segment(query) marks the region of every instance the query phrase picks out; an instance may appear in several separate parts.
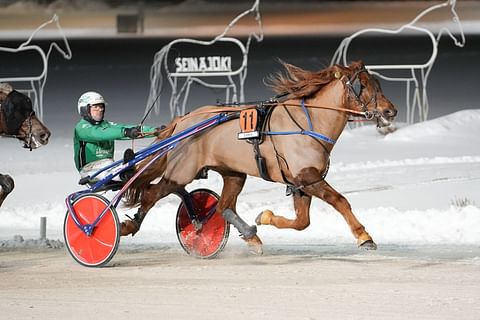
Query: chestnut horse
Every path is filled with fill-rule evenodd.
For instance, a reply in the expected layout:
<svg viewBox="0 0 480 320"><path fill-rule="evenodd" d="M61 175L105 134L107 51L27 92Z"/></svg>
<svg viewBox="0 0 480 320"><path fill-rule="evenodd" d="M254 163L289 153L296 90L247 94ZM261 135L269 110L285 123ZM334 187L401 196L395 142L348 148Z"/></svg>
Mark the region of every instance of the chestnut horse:
<svg viewBox="0 0 480 320"><path fill-rule="evenodd" d="M355 62L347 67L336 65L317 72L307 71L284 62L285 73L270 77L270 86L284 97L280 100L268 102L272 109L264 127L264 140L255 151L251 144L238 139L239 125L238 121L228 121L181 142L165 156L146 169L128 189L125 199L127 207L140 206L134 219L123 221L121 227L121 235L135 234L139 229L144 217L158 200L172 193L181 194L183 188L207 169L217 171L223 178L224 184L215 214L222 214L229 221L225 213L234 214L239 219L235 209L237 198L244 185L247 175L259 177L263 176L255 158L260 153L263 157L270 180L287 185L292 190L296 219L288 219L265 209L256 219L257 225L272 225L278 228L306 229L310 224L309 212L312 196L318 197L331 205L342 214L359 246L366 249L376 249L376 245L364 227L355 217L347 200L326 182L325 177L328 170L330 154L335 142L344 129L350 115L362 115L382 126L389 125L397 113L395 107L383 94L378 82L365 68L362 62ZM252 107L231 107L205 106L189 114L175 118L160 135L159 139L164 139L209 117L215 112L229 112ZM262 244L254 225L248 234L243 233L244 239L254 252L262 254Z"/></svg>
<svg viewBox="0 0 480 320"><path fill-rule="evenodd" d="M29 97L15 90L8 83L0 83L0 137L10 137L18 139L24 143L24 147L31 150L47 144L51 133L47 127L37 118L33 110L32 103ZM14 180L8 175L0 174L0 207L8 194L14 189Z"/></svg>

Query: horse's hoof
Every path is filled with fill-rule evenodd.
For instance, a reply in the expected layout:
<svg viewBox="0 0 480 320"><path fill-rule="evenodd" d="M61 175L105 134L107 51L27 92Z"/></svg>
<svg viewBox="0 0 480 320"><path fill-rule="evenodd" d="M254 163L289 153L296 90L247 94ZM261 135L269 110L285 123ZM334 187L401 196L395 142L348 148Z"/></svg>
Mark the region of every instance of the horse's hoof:
<svg viewBox="0 0 480 320"><path fill-rule="evenodd" d="M256 235L248 239L243 238L246 241L249 248L249 253L256 255L262 255L263 253L263 246L262 242L258 236Z"/></svg>
<svg viewBox="0 0 480 320"><path fill-rule="evenodd" d="M273 214L273 212L269 210L264 210L256 217L255 222L258 225L269 225L271 222Z"/></svg>
<svg viewBox="0 0 480 320"><path fill-rule="evenodd" d="M139 229L137 224L133 221L131 220L127 220L121 223L121 225L120 236L126 236L130 234L132 235L132 237L137 233Z"/></svg>
<svg viewBox="0 0 480 320"><path fill-rule="evenodd" d="M377 246L373 240L367 240L365 241L359 245L359 248L366 250L376 250L377 248Z"/></svg>

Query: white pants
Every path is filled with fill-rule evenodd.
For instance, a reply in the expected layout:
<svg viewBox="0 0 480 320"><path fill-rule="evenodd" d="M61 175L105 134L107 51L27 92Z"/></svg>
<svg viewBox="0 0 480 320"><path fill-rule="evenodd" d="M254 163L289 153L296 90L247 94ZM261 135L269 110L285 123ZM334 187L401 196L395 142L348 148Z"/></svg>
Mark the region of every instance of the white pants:
<svg viewBox="0 0 480 320"><path fill-rule="evenodd" d="M81 178L84 178L88 176L91 176L101 169L113 163L115 161L112 159L106 158L108 159L103 159L91 162L86 165L81 169L79 173ZM115 167L104 171L98 175L93 179L90 181L95 182L101 180L107 176Z"/></svg>

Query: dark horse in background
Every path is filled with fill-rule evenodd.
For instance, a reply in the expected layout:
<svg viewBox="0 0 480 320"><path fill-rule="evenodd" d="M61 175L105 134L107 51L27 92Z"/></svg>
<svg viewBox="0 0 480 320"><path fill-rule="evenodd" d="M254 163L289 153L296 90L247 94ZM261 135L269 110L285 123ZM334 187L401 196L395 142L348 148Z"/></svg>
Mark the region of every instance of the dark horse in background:
<svg viewBox="0 0 480 320"><path fill-rule="evenodd" d="M49 130L36 116L33 110L32 103L29 97L15 90L8 83L0 83L0 137L8 137L15 138L23 142L25 148L32 150L47 144L51 134ZM11 176L4 174L0 174L0 207L8 194L14 189L14 181Z"/></svg>
<svg viewBox="0 0 480 320"><path fill-rule="evenodd" d="M265 161L265 170L268 174L269 180L288 185L293 197L296 218L288 219L265 209L256 219L257 225L270 225L280 228L304 229L310 225L309 211L312 197L317 197L327 202L342 214L359 246L368 249L375 249L376 245L371 237L355 216L348 201L324 180L328 170L330 155L336 141L344 129L351 114L360 115L369 120L376 121L378 126L387 126L397 114L395 107L383 94L378 82L365 68L362 62L356 62L346 67L336 65L317 72L311 72L289 64L284 64L285 72L272 77L269 84L284 97L267 103L270 110L263 129L264 141L256 149L250 144L237 138L240 126L237 120L228 121L205 132L182 141L172 150L145 170L132 184L126 194L126 206L140 206L134 219L123 221L121 228L121 235L135 234L148 211L162 198L172 193L179 193L206 169L218 172L223 178L223 188L215 213L226 216L233 214L238 218L236 211L237 198L243 187L247 176L264 177L256 160L256 155L261 154ZM186 115L174 119L161 133L158 139L164 139L209 117L216 112L236 112L240 109L253 108L257 106L233 107L205 106ZM262 253L262 242L255 231L243 237L255 252Z"/></svg>

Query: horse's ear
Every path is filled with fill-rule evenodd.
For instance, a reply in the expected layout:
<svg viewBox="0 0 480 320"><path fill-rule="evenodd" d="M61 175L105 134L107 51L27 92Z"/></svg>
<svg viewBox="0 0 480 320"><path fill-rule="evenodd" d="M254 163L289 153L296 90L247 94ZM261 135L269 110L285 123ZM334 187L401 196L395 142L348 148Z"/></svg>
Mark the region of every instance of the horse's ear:
<svg viewBox="0 0 480 320"><path fill-rule="evenodd" d="M348 66L348 68L352 73L352 75L359 72L360 71L365 69L365 66L362 60L358 60L353 62Z"/></svg>
<svg viewBox="0 0 480 320"><path fill-rule="evenodd" d="M354 61L349 65L349 69L350 68L355 72L364 68L365 68L365 66L362 60L356 60L358 61Z"/></svg>

